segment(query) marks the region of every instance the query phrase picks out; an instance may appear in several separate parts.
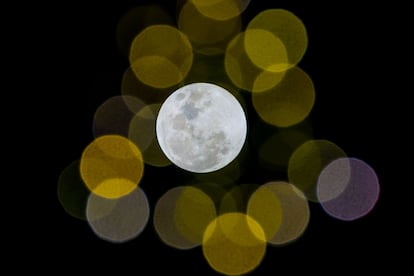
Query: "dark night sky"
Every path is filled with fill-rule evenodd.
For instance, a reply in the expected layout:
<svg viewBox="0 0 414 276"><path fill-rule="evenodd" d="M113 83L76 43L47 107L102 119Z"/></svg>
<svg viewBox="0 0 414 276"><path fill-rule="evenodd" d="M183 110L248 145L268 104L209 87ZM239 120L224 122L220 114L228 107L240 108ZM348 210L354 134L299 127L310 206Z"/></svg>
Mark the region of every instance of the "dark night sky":
<svg viewBox="0 0 414 276"><path fill-rule="evenodd" d="M309 45L306 54L299 65L312 77L316 91L316 102L310 117L316 139L327 139L339 145L348 155L364 160L376 170L381 184L381 195L376 207L367 217L351 222L344 222L331 218L316 204L310 203L311 217L306 233L297 241L284 247L267 247L267 253L262 263L251 275L266 275L303 270L309 273L350 272L366 269L374 271L386 265L384 245L390 211L387 206L391 198L392 175L387 167L389 153L386 144L383 107L386 102L381 89L385 87L380 82L387 76L380 68L382 64L378 58L384 50L379 48L379 36L383 30L378 6L359 6L348 1L337 1L327 4L322 1L262 1L254 0L243 15L243 22L247 22L260 11L269 8L284 8L296 14L304 23L308 31ZM172 274L215 275L204 259L200 248L187 251L180 251L164 245L157 237L150 221L142 234L134 240L124 244L112 244L101 240L95 236L87 223L70 217L59 204L56 194L57 180L61 171L70 163L79 158L83 150L93 139L91 128L94 110L108 98L119 94L122 75L128 64L127 60L118 49L115 40L116 25L121 16L137 4L147 2L161 2L169 12L174 13L174 1L112 1L91 5L69 3L65 6L57 3L50 10L48 24L54 25L47 40L54 65L49 68L55 78L52 83L54 91L50 102L57 103L51 108L60 122L52 126L53 138L57 140L53 150L51 181L47 183L47 206L51 213L46 216L48 234L39 242L50 245L50 253L60 256L57 261L62 270L101 272L107 269L120 269L119 276L127 272L139 275L165 275L164 268ZM156 168L147 166L142 187L147 193L152 210L158 197L165 191L166 178L179 180L181 176L174 168ZM241 182L270 180L273 175L267 175L257 166L242 177Z"/></svg>

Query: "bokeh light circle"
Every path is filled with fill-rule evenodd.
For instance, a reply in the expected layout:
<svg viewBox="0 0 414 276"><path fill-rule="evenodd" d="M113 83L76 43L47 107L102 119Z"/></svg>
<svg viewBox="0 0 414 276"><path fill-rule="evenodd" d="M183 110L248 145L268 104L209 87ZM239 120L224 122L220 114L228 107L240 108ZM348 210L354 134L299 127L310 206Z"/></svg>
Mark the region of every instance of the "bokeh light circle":
<svg viewBox="0 0 414 276"><path fill-rule="evenodd" d="M119 48L124 55L128 57L131 44L136 35L144 29L152 25L160 24L169 25L173 25L174 20L170 14L159 5L153 4L155 5L140 5L133 8L129 10L120 18L116 27L116 41Z"/></svg>
<svg viewBox="0 0 414 276"><path fill-rule="evenodd" d="M236 16L227 20L217 20L207 17L198 11L194 4L190 0L182 6L178 19L178 27L182 32L186 34L191 42L193 47L196 51L206 55L214 55L223 53L228 43L232 38L235 35L241 31L241 24L242 24L240 16Z"/></svg>
<svg viewBox="0 0 414 276"><path fill-rule="evenodd" d="M289 159L293 152L302 144L306 141L312 139L312 131L308 125L297 125L293 127L283 128L276 129L277 131L265 137L263 141L259 141L258 154L260 165L271 171L278 172L286 172L288 165Z"/></svg>
<svg viewBox="0 0 414 276"><path fill-rule="evenodd" d="M246 38L245 36L246 45L254 45L256 37L253 33L249 33L247 30L256 29L269 31L279 38L285 47L288 57L288 63L287 68L293 67L299 63L307 49L308 41L307 31L302 21L295 15L291 12L283 9L269 9L258 13L249 23L246 29ZM247 47L247 54L254 60L259 57L255 48Z"/></svg>
<svg viewBox="0 0 414 276"><path fill-rule="evenodd" d="M210 266L216 271L226 275L241 275L252 271L261 263L266 251L266 241L265 234L259 223L249 216L243 213L233 212L235 213L227 213L219 216L209 224L205 231L203 238L202 250L205 257Z"/></svg>
<svg viewBox="0 0 414 276"><path fill-rule="evenodd" d="M188 186L182 190L181 194L177 200L174 215L174 217L177 228L182 235L192 243L201 245L204 232L209 223L216 218L216 210L214 202L208 195L196 187Z"/></svg>
<svg viewBox="0 0 414 276"><path fill-rule="evenodd" d="M115 96L108 99L97 108L94 115L93 126L93 131L95 138L104 135L108 135L113 134L128 137L130 123L135 114L147 105L142 101L136 97L130 96L124 95L126 96Z"/></svg>
<svg viewBox="0 0 414 276"><path fill-rule="evenodd" d="M85 220L86 216L85 212L88 198L90 192L86 187L80 175L80 161L76 160L66 167L61 173L58 180L58 187L57 191L58 195L58 199L60 203L66 212L73 217L83 220Z"/></svg>
<svg viewBox="0 0 414 276"><path fill-rule="evenodd" d="M125 137L117 135L103 135L92 141L83 151L80 163L80 172L82 178L89 190L98 195L105 198L118 198L126 195L135 189L143 176L144 166L143 158L140 149L133 143Z"/></svg>
<svg viewBox="0 0 414 276"><path fill-rule="evenodd" d="M318 178L324 167L334 160L339 158L346 157L345 152L338 146L331 141L319 139L320 140L311 140L307 141L298 147L292 154L289 160L288 167L288 174L289 182L298 188L306 195L307 199L314 202L318 202L316 191Z"/></svg>
<svg viewBox="0 0 414 276"><path fill-rule="evenodd" d="M120 198L114 199L103 198L95 194L91 193L89 197L86 210L88 222L96 235L105 240L116 243L120 243L128 241L138 236L144 229L148 222L150 211L148 200L143 190L139 187L127 195Z"/></svg>
<svg viewBox="0 0 414 276"><path fill-rule="evenodd" d="M189 186L179 186L169 190L160 197L157 202L155 208L153 221L156 232L161 240L167 245L177 249L190 249L201 245L204 231L207 226L216 216L216 212L215 205L212 199L202 191L197 188Z"/></svg>
<svg viewBox="0 0 414 276"><path fill-rule="evenodd" d="M310 218L310 212L308 202L304 194L292 184L280 181L273 181L262 185L254 192L249 200L247 213L259 223L265 231L268 244L278 246L284 245L298 239L305 231L308 225Z"/></svg>
<svg viewBox="0 0 414 276"><path fill-rule="evenodd" d="M315 101L315 90L311 79L303 70L298 67L294 67L287 71L282 81L278 85L271 89L260 93L252 93L252 99L253 105L256 111L263 120L268 123L280 127L288 127L299 123L305 119L308 116L312 109Z"/></svg>
<svg viewBox="0 0 414 276"><path fill-rule="evenodd" d="M146 28L136 36L131 45L129 59L132 70L140 81L150 86L158 88L165 88L173 86L181 82L188 73L191 67L193 58L192 46L186 35L174 27L167 25L153 25Z"/></svg>
<svg viewBox="0 0 414 276"><path fill-rule="evenodd" d="M240 15L247 7L251 0L190 0L195 6L199 11L201 13L206 16L216 20L227 20Z"/></svg>
<svg viewBox="0 0 414 276"><path fill-rule="evenodd" d="M273 236L277 233L282 223L283 217L283 211L280 200L276 194L265 186L261 186L251 195L248 201L247 210L247 214L256 220L261 226L265 232L266 240L267 241L271 240Z"/></svg>
<svg viewBox="0 0 414 276"><path fill-rule="evenodd" d="M224 62L226 73L234 85L239 88L252 92L262 92L270 89L274 87L282 81L284 77L285 71L279 72L274 72L260 68L254 64L252 62L246 53L244 40L245 36L245 32L241 32L232 39L227 46L225 53Z"/></svg>
<svg viewBox="0 0 414 276"><path fill-rule="evenodd" d="M129 129L129 139L138 145L142 152L145 164L147 164L158 167L162 167L167 166L172 164L162 151L158 142L155 131L156 121L161 105L160 103L156 104L152 104L148 105L138 112L135 116L131 121Z"/></svg>
<svg viewBox="0 0 414 276"><path fill-rule="evenodd" d="M319 176L317 190L318 196L322 199L320 203L325 211L331 216L344 221L349 221L358 219L368 214L375 206L379 197L380 189L378 178L374 170L364 161L354 158L340 158L333 161L325 167ZM328 201L326 195L333 191L335 191Z"/></svg>
<svg viewBox="0 0 414 276"><path fill-rule="evenodd" d="M273 33L269 31L262 29L256 29L252 28L245 31L244 40L244 44L246 53L252 62L261 69L266 70L272 72L281 72L286 71L289 67L289 63L287 53L285 46L281 40Z"/></svg>

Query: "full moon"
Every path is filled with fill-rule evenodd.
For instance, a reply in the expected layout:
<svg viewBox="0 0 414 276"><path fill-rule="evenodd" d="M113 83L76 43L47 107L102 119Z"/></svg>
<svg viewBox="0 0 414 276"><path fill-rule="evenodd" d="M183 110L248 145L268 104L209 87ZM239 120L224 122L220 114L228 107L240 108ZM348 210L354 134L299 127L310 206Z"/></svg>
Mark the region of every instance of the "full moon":
<svg viewBox="0 0 414 276"><path fill-rule="evenodd" d="M233 95L223 88L212 83L193 83L182 87L171 94L162 105L157 117L156 126L156 133L159 144L163 152L172 163L185 170L198 173L206 173L218 170L224 167L237 157L241 150L245 141L247 132L247 126L245 114L240 104Z"/></svg>

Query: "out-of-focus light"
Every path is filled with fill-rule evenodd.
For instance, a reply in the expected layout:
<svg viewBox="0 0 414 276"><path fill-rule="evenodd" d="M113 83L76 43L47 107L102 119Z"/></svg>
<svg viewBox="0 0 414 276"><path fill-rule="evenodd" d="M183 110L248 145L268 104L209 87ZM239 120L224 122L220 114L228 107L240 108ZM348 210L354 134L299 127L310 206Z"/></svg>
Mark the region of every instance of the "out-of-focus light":
<svg viewBox="0 0 414 276"><path fill-rule="evenodd" d="M314 202L318 202L316 191L318 178L324 167L334 160L346 156L345 152L337 145L327 140L309 140L298 147L290 157L288 167L288 174L289 182L296 186L298 188L306 195L307 199Z"/></svg>
<svg viewBox="0 0 414 276"><path fill-rule="evenodd" d="M201 190L195 187L188 186L183 188L181 194L178 198L176 204L174 215L176 225L180 233L188 240L195 244L201 244L203 235L206 228L209 223L217 217L215 205L211 198Z"/></svg>
<svg viewBox="0 0 414 276"><path fill-rule="evenodd" d="M105 135L97 138L90 143L83 151L80 163L80 173L83 180L90 191L102 197L114 199L124 196L133 191L137 186L143 175L144 165L142 155L140 149L133 143L125 137L117 135Z"/></svg>
<svg viewBox="0 0 414 276"><path fill-rule="evenodd" d="M152 104L145 107L137 113L133 119L130 124L129 133L129 139L138 145L142 152L144 160L144 163L154 166L158 167L162 167L167 166L172 164L162 151L156 138L155 130L156 120L161 104Z"/></svg>
<svg viewBox="0 0 414 276"><path fill-rule="evenodd" d="M120 135L126 137L128 137L130 123L132 119L139 110L140 110L147 105L139 99L135 97L129 96L115 96L108 99L97 108L94 115L93 126L93 131L95 138L104 135L111 135L109 134Z"/></svg>
<svg viewBox="0 0 414 276"><path fill-rule="evenodd" d="M168 128L173 124L174 129L168 140L172 140L178 160L193 166L196 159L198 168L187 173L191 180L167 191L156 202L153 219L153 225L158 236L165 244L178 249L190 249L200 246L208 263L215 271L227 275L241 275L253 271L260 263L265 255L266 245L282 246L296 240L306 231L310 217L308 200L321 203L323 209L332 217L346 221L358 219L372 211L379 197L379 182L374 170L367 163L355 158L347 158L345 152L332 142L325 140L312 140L312 128L303 127L316 99L312 79L297 66L304 56L308 43L307 31L302 21L291 12L283 9L270 9L259 13L249 22L242 22L241 13L249 6L250 0L179 0L177 6L177 18L173 19L160 5L140 6L130 10L119 22L116 31L116 41L121 51L129 57L129 65L122 77L121 95L108 99L96 111L93 123L94 140L84 149L80 160L69 165L60 175L58 185L58 198L65 211L75 218L86 219L95 234L106 241L120 243L128 241L138 236L146 226L150 213L147 197L139 185L143 176L144 164L160 167L172 164L161 149L158 139L166 135L155 136L156 122L160 122ZM157 117L161 107L174 90L193 83L202 83L226 89L242 107L244 113L258 115L248 118L249 140L234 157L213 170L197 170L217 161L211 153L218 145L231 145L219 151L223 154L235 148L225 138L234 134L235 122L225 124L226 135L218 135L213 139L209 136L222 120L234 117L228 107L220 108L222 101L200 100L206 92L190 95L186 108L177 113L180 108L179 101L186 99L188 91L177 96L166 116ZM259 184L239 184L239 178L256 166L249 166L256 161L269 172L287 173L289 182L276 181ZM211 110L203 118L214 118L214 124L208 125L205 120L193 121L202 109ZM250 160L252 140L257 159ZM189 154L189 148L196 149L206 146L204 150ZM265 128L260 132L254 131L261 127ZM176 20L179 28L172 26Z"/></svg>
<svg viewBox="0 0 414 276"><path fill-rule="evenodd" d="M190 70L193 58L192 46L186 35L174 27L166 25L152 25L143 30L136 36L131 45L129 59L131 67L138 79L147 85L159 88L164 88L171 87L181 82Z"/></svg>
<svg viewBox="0 0 414 276"><path fill-rule="evenodd" d="M266 251L266 241L265 234L261 226L251 217L243 213L228 213L218 216L215 220L210 223L204 233L202 247L203 253L210 266L216 271L226 275L241 275L252 271L261 263Z"/></svg>
<svg viewBox="0 0 414 276"><path fill-rule="evenodd" d="M171 91L175 87L163 88L156 88L146 84L139 80L130 66L125 71L122 77L121 86L121 94L124 96L132 96L137 98L141 100L147 104L161 103L167 98Z"/></svg>
<svg viewBox="0 0 414 276"><path fill-rule="evenodd" d="M162 24L167 25L173 25L174 20L171 15L160 6L158 5L142 5L131 9L126 12L119 20L116 29L116 41L119 48L124 55L128 57L131 44L136 35L147 27L153 25L158 25Z"/></svg>
<svg viewBox="0 0 414 276"><path fill-rule="evenodd" d="M351 176L351 165L348 158L339 158L334 160L325 166L321 172L318 179L317 186L317 196L319 203L327 202L336 198L342 194L347 187L350 182Z"/></svg>
<svg viewBox="0 0 414 276"><path fill-rule="evenodd" d="M224 60L226 73L235 86L248 91L255 92L260 92L268 90L276 86L284 78L284 72L273 72L259 68L251 62L250 58L246 54L244 41L245 33L243 32L235 36L228 45L226 49Z"/></svg>
<svg viewBox="0 0 414 276"><path fill-rule="evenodd" d="M261 118L268 123L280 127L288 127L299 123L307 117L312 109L315 101L315 92L312 80L305 72L298 67L294 67L286 72L283 79L276 87L261 93L252 93L252 100L254 108Z"/></svg>
<svg viewBox="0 0 414 276"><path fill-rule="evenodd" d="M333 161L325 167L319 176L317 190L318 197L323 208L328 214L340 220L349 221L361 218L368 214L375 206L379 197L380 189L378 177L373 169L364 161L354 158L340 158Z"/></svg>
<svg viewBox="0 0 414 276"><path fill-rule="evenodd" d="M282 220L284 220L282 206L279 197L272 190L267 188L266 185L261 185L257 190L253 192L248 201L247 210L247 214L257 221L263 229L266 237L266 242L272 239L278 231L282 223Z"/></svg>
<svg viewBox="0 0 414 276"><path fill-rule="evenodd" d="M128 139L137 145L141 151L144 156L144 163L145 161L145 152L152 142L155 137L155 122L156 116L152 110L149 105L144 107L139 111L135 113L133 118L130 121L128 130Z"/></svg>
<svg viewBox="0 0 414 276"><path fill-rule="evenodd" d="M178 28L187 35L191 42L195 51L208 55L222 54L231 38L241 31L241 19L239 15L226 20L218 20L207 17L198 11L192 2L188 1L182 6L178 19Z"/></svg>
<svg viewBox="0 0 414 276"><path fill-rule="evenodd" d="M289 63L287 53L285 46L281 40L273 33L269 31L262 29L258 29L252 28L245 31L244 42L245 49L247 55L254 64L261 69L266 70L272 72L281 72L286 71L289 67Z"/></svg>
<svg viewBox="0 0 414 276"><path fill-rule="evenodd" d="M240 15L247 7L251 0L189 0L198 8L199 12L210 18L217 20L227 20Z"/></svg>
<svg viewBox="0 0 414 276"><path fill-rule="evenodd" d="M86 210L88 222L96 235L105 240L116 243L120 243L128 241L138 236L144 229L148 221L150 212L148 200L144 192L141 188L137 187L136 189L127 195L116 199L111 199L103 198L92 193L90 194Z"/></svg>
<svg viewBox="0 0 414 276"><path fill-rule="evenodd" d="M254 33L247 32L249 31L247 30L256 29L269 31L279 38L285 47L288 58L288 69L298 64L306 51L308 43L308 38L306 29L302 21L295 15L291 12L283 9L269 9L264 11L263 11L254 17L249 23L246 29L246 35L245 39L246 43L249 47L246 48L249 56L254 60L259 60L258 57L259 52L254 49L257 49L253 46L257 37ZM263 52L264 55L267 52Z"/></svg>
<svg viewBox="0 0 414 276"><path fill-rule="evenodd" d="M59 201L66 212L73 217L83 220L86 220L85 212L87 201L89 195L89 191L82 180L79 169L80 164L79 160L73 162L64 169L61 173L59 177L58 184L58 188L57 192Z"/></svg>
<svg viewBox="0 0 414 276"><path fill-rule="evenodd" d="M227 192L228 191L224 188L226 187L220 183L216 182L201 182L196 178L193 179L186 185L190 185L202 191L207 195L209 196L212 202L213 202L216 209L216 214L220 208L221 203L223 198Z"/></svg>
<svg viewBox="0 0 414 276"><path fill-rule="evenodd" d="M180 186L169 190L160 197L156 204L154 212L154 227L160 239L166 244L174 248L181 249L190 249L201 245L203 233L208 224L216 217L216 209L213 201L205 193L198 189L190 186Z"/></svg>
<svg viewBox="0 0 414 276"><path fill-rule="evenodd" d="M239 158L236 158L236 159L229 163L228 165L221 169L210 173L204 174L197 174L194 176L199 182L210 183L216 183L216 184L221 186L222 187L228 187L234 185L240 177L241 175L241 170L239 162Z"/></svg>
<svg viewBox="0 0 414 276"><path fill-rule="evenodd" d="M258 184L239 184L232 187L223 197L220 206L219 210L219 214L232 213L236 212L245 213L247 209L247 205L250 197L253 193L259 186Z"/></svg>
<svg viewBox="0 0 414 276"><path fill-rule="evenodd" d="M269 182L261 186L255 192L251 197L249 201L247 213L259 223L263 228L266 234L267 242L271 245L281 246L298 239L303 234L307 227L310 217L308 202L304 194L293 185L286 182L276 181L274 182Z"/></svg>
<svg viewBox="0 0 414 276"><path fill-rule="evenodd" d="M261 140L258 146L258 157L261 166L271 171L278 172L286 172L288 165L289 159L293 152L302 144L307 141L312 139L313 135L311 126L308 124L300 124L287 128L280 128L272 134L266 136L262 142Z"/></svg>

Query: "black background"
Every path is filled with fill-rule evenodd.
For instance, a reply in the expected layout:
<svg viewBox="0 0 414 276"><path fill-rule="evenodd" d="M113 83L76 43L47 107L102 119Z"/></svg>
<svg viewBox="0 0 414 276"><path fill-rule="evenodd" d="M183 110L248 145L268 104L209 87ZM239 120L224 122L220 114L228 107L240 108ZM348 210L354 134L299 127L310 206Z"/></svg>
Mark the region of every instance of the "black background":
<svg viewBox="0 0 414 276"><path fill-rule="evenodd" d="M356 272L360 270L379 271L390 264L389 253L384 248L392 245L388 231L391 215L389 204L394 183L390 168L390 153L387 144L387 117L383 108L388 104L385 97L387 73L384 67L384 47L381 43L384 29L381 13L386 8L375 5L364 5L342 1L297 1L293 0L265 1L253 0L242 18L245 23L260 11L269 8L284 8L296 14L304 23L308 31L309 43L307 51L299 66L309 74L316 88L316 102L310 117L316 139L327 139L339 145L348 155L364 160L376 170L380 181L381 193L376 207L368 216L352 222L343 222L330 217L316 204L310 203L311 217L307 230L298 241L283 247L268 247L264 261L251 275L271 275L279 273L295 273L299 271L326 274L341 272ZM119 95L122 75L129 63L116 46L115 34L118 21L128 10L142 3L160 3L173 15L175 10L175 1L103 1L94 5L69 2L65 4L57 3L47 8L42 26L46 32L46 51L52 62L46 74L54 79L47 84L52 92L47 99L50 108L47 115L51 134L48 146L52 153L47 166L46 196L42 203L48 207L41 225L37 226L46 234L39 239L38 248L45 247L61 270L104 272L112 268L119 275L130 273L138 275L161 275L169 274L213 275L217 274L207 265L200 248L182 251L168 247L159 240L150 221L142 234L126 244L112 244L99 239L85 222L68 216L60 205L56 193L58 177L62 170L73 161L79 159L83 149L94 139L91 128L94 113L97 107L111 96ZM180 172L173 167L161 168L146 166L144 179L141 186L147 193L152 211L158 197L169 188L166 179L180 179ZM266 178L258 167L253 167L240 181L251 181L257 179L258 184Z"/></svg>

